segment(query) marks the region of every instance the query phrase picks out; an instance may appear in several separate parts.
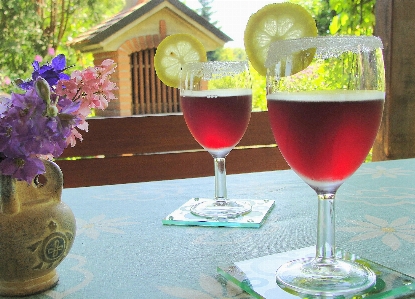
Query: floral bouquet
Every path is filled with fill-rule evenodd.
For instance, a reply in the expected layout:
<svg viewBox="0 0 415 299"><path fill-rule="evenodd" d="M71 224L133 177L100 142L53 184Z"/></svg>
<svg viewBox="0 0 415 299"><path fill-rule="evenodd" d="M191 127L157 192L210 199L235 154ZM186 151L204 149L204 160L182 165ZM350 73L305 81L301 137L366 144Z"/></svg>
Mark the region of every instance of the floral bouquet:
<svg viewBox="0 0 415 299"><path fill-rule="evenodd" d="M93 108L106 109L109 101L115 99L113 92L117 88L115 83L110 81L110 75L114 72L116 65L112 60L106 59L100 66L90 67L81 71L74 71L70 76L64 72L67 70L65 56L61 54L53 58L51 62L41 66L38 61L33 61L33 69L32 78L26 81L18 80L17 85L24 91L20 93L12 93L10 98L0 98L0 174L9 175L19 180L24 180L30 183L36 176L45 172L45 168L42 159L49 159L60 156L68 145L75 146L77 138L82 141L82 136L78 130L88 131L88 124L86 118Z"/></svg>

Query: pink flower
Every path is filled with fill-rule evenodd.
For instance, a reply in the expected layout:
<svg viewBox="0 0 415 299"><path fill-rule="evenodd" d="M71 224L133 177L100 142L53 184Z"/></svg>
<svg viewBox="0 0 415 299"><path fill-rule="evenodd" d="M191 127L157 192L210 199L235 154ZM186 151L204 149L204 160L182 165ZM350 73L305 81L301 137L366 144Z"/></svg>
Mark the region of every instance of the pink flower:
<svg viewBox="0 0 415 299"><path fill-rule="evenodd" d="M91 109L103 109L107 108L110 101L116 99L113 90L117 89L116 84L110 81L110 76L115 70L116 65L112 60L106 59L100 66L90 67L81 71L73 71L69 80L60 80L56 87L56 94L60 96L80 102L79 108L70 114L76 115L79 122L73 130L72 130L70 138L67 139L67 144L73 146L76 144L76 139L82 140L82 136L77 129L88 131L88 124L86 121L86 117L91 113Z"/></svg>
<svg viewBox="0 0 415 299"><path fill-rule="evenodd" d="M3 81L5 85L10 85L11 83L11 79L7 76L5 76L4 79L4 81Z"/></svg>
<svg viewBox="0 0 415 299"><path fill-rule="evenodd" d="M55 54L55 49L51 47L49 47L48 50L48 55L54 56Z"/></svg>
<svg viewBox="0 0 415 299"><path fill-rule="evenodd" d="M42 56L38 55L36 55L34 59L34 60L38 62L42 62L43 60Z"/></svg>
<svg viewBox="0 0 415 299"><path fill-rule="evenodd" d="M82 135L75 129L77 128L73 128L70 135L69 136L66 141L69 146L70 144L72 148L73 147L76 145L76 139L79 139L81 141L83 140Z"/></svg>

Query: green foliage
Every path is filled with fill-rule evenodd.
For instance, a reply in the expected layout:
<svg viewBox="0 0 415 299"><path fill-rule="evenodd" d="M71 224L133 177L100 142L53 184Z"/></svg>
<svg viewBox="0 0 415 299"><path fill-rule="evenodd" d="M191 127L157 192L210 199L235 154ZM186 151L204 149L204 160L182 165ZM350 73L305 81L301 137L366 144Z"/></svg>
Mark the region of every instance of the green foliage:
<svg viewBox="0 0 415 299"><path fill-rule="evenodd" d="M48 48L54 48L56 52L66 54L68 61L68 65L76 65L75 69L92 65L92 56L78 53L66 45L68 41L122 9L124 0L36 0L0 0L0 52L0 90L11 92L16 88L8 84L9 78L12 82L18 78L27 78L32 72L31 64L37 54L47 60L51 59L47 54Z"/></svg>
<svg viewBox="0 0 415 299"><path fill-rule="evenodd" d="M372 35L373 33L375 22L375 16L374 9L376 0L330 0L330 8L336 13L330 25L330 34L366 35Z"/></svg>
<svg viewBox="0 0 415 299"><path fill-rule="evenodd" d="M8 75L13 79L17 76L23 75L31 66L33 59L36 54L46 50L47 45L43 39L39 24L41 20L39 15L35 14L35 4L33 1L13 0L1 0L0 9L0 72L3 76Z"/></svg>
<svg viewBox="0 0 415 299"><path fill-rule="evenodd" d="M320 86L322 89L326 85L326 81L322 79L326 76L319 75L323 72L321 66L313 63L302 71L295 74L291 76L283 77L279 80L275 80L274 85L280 91L304 91L308 90L312 87L316 86Z"/></svg>
<svg viewBox="0 0 415 299"><path fill-rule="evenodd" d="M345 52L341 58L327 61L318 60L309 65L306 69L291 76L283 77L279 80L275 80L275 84L279 91L304 91L313 90L318 87L319 90L334 89L348 89L346 88L354 89L355 85L359 85L361 76L358 74L359 70L358 63L355 58L355 56ZM351 70L347 72L343 70Z"/></svg>
<svg viewBox="0 0 415 299"><path fill-rule="evenodd" d="M263 111L267 110L266 97L266 78L258 73L252 66L250 66L251 78L252 82L253 96L252 103L253 101L253 111Z"/></svg>
<svg viewBox="0 0 415 299"><path fill-rule="evenodd" d="M306 91L318 88L320 90L333 90L331 89L346 90L375 89L380 90L384 90L383 76L379 76L374 67L374 61L377 61L375 65L381 65L382 52L380 50L375 53L364 53L358 57L353 53L348 52L341 54L337 59L321 60L316 60L305 69L291 76L286 77L282 77L273 83L276 88L281 91Z"/></svg>
<svg viewBox="0 0 415 299"><path fill-rule="evenodd" d="M228 76L230 77L223 77L219 79L210 79L208 83L209 89L225 89L232 88L232 86L240 86L244 85L247 81L242 82L241 83L242 79L246 80L246 76L242 77L243 76L236 77L232 77Z"/></svg>
<svg viewBox="0 0 415 299"><path fill-rule="evenodd" d="M372 162L373 156L373 149L371 149L368 154L366 158L365 159L364 163L367 163Z"/></svg>
<svg viewBox="0 0 415 299"><path fill-rule="evenodd" d="M329 0L291 0L290 2L298 4L306 8L311 14L316 21L316 25L318 30L318 35L325 35L329 34L329 27L335 12L331 9L329 4Z"/></svg>
<svg viewBox="0 0 415 299"><path fill-rule="evenodd" d="M264 76L259 75L257 71L250 65L250 72L252 84L253 94L252 102L254 111L261 111L266 110L266 91L265 89L266 81ZM221 61L231 61L248 60L244 49L236 48L222 48L217 50L216 51L216 59L214 60Z"/></svg>
<svg viewBox="0 0 415 299"><path fill-rule="evenodd" d="M76 52L74 49L69 47L67 43L98 24L114 15L122 10L125 0L91 0L85 1L81 0L81 4L79 8L76 12L76 22L74 16L69 23L63 39L64 43L59 46L59 53L67 54L69 58L68 64L72 65L76 65L77 68L81 69L92 65L92 54L88 53L88 54Z"/></svg>

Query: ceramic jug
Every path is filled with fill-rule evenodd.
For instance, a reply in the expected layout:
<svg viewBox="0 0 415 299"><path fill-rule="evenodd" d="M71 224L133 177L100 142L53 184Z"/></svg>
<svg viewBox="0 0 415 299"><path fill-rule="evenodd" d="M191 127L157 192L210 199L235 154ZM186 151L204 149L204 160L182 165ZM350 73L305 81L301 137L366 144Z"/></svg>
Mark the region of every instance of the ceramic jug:
<svg viewBox="0 0 415 299"><path fill-rule="evenodd" d="M0 295L7 296L22 296L41 292L54 286L58 281L57 266L67 255L74 241L76 230L75 218L70 208L60 200L63 186L63 176L59 167L51 161L44 161L46 173L38 177L30 184L24 181L18 181L8 176L0 175Z"/></svg>

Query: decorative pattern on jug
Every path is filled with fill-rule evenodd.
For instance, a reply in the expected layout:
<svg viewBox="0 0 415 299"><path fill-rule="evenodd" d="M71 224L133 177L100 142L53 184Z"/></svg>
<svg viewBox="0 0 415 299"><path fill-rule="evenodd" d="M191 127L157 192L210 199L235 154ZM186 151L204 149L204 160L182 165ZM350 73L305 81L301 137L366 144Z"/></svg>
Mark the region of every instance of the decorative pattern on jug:
<svg viewBox="0 0 415 299"><path fill-rule="evenodd" d="M51 232L42 240L36 242L28 247L29 250L34 253L37 253L38 257L38 261L32 268L33 270L48 269L60 263L66 256L69 251L70 245L73 243L74 235L71 231L56 231L58 224L54 221L50 221L48 227Z"/></svg>

